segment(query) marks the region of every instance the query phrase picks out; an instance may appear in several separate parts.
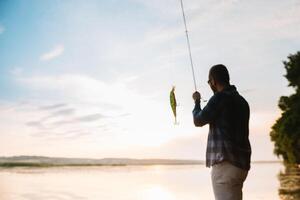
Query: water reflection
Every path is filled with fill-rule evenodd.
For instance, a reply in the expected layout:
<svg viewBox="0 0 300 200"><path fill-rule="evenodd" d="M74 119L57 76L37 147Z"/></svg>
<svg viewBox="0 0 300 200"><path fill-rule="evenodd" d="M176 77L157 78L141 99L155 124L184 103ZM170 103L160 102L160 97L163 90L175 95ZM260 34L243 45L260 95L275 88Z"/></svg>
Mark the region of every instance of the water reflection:
<svg viewBox="0 0 300 200"><path fill-rule="evenodd" d="M284 172L280 172L278 177L280 181L279 195L281 200L300 200L300 170L299 166L295 165L287 165L289 166L285 166Z"/></svg>
<svg viewBox="0 0 300 200"><path fill-rule="evenodd" d="M185 165L183 166L130 166L100 167L64 167L42 168L0 168L0 200L88 200L92 199L109 200L197 200L201 199L206 200L214 200L210 179L210 169L202 165ZM278 171L283 168L281 163L264 163L258 164L254 163L244 186L244 194L245 200L279 200L278 190L279 184L277 177Z"/></svg>
<svg viewBox="0 0 300 200"><path fill-rule="evenodd" d="M141 193L141 198L139 199L146 200L172 200L176 198L170 193L172 192L169 191L165 188L159 185L154 185L149 187L148 187L142 190Z"/></svg>

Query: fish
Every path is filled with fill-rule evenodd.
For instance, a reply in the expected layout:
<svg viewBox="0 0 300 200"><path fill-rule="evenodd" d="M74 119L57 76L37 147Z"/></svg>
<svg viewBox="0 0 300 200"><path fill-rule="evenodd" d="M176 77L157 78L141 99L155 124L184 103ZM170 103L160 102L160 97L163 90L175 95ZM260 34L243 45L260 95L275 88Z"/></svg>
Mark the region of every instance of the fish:
<svg viewBox="0 0 300 200"><path fill-rule="evenodd" d="M175 86L173 86L170 92L170 101L171 109L172 109L175 120L175 123L173 124L178 124L177 119L177 114L176 109L177 105L175 93Z"/></svg>

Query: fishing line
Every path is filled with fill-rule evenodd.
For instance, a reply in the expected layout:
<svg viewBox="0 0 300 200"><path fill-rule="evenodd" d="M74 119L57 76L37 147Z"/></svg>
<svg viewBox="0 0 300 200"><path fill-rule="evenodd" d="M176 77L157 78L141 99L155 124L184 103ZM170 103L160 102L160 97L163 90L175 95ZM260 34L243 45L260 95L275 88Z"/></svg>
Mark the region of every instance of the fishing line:
<svg viewBox="0 0 300 200"><path fill-rule="evenodd" d="M189 55L191 68L192 70L193 79L194 83L195 91L197 91L196 81L195 77L194 68L192 56L190 44L188 32L187 27L185 14L184 9L183 0L180 0L182 13L185 29L187 43Z"/></svg>

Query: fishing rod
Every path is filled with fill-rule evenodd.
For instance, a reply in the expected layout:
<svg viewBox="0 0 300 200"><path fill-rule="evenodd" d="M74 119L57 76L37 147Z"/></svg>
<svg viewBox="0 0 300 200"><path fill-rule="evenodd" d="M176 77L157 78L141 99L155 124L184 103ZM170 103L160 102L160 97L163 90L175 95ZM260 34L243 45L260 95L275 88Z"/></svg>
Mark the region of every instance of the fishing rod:
<svg viewBox="0 0 300 200"><path fill-rule="evenodd" d="M192 56L190 43L189 38L187 27L185 14L184 9L183 0L180 0L181 5L182 15L184 23L185 29L186 39L188 48L190 63L192 71L192 73L194 84L195 91L197 91L196 78L195 80L194 66Z"/></svg>
<svg viewBox="0 0 300 200"><path fill-rule="evenodd" d="M187 27L185 14L184 9L183 0L180 0L182 14L185 30L186 39L187 43L188 50L190 63L192 71L193 80L195 91L197 91L197 86L195 76L194 67L191 50L191 46L190 44L188 32ZM173 86L171 91L170 94L170 102L173 113L175 118L175 123L174 121L175 126L177 124L178 126L177 116L176 107L178 106L176 101L175 94L175 87ZM206 102L206 100L200 99Z"/></svg>

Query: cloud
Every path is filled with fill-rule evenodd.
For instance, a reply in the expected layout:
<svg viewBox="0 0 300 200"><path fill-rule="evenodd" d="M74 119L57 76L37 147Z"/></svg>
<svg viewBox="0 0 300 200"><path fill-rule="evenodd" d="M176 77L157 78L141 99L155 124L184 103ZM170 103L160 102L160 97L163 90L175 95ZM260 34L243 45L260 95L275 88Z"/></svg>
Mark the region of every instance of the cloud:
<svg viewBox="0 0 300 200"><path fill-rule="evenodd" d="M40 118L33 121L30 121L25 123L28 127L32 128L30 135L34 137L40 138L55 139L55 138L60 139L75 139L84 136L92 135L98 131L105 132L109 132L110 129L107 128L107 125L102 125L100 127L98 122L94 124L93 123L100 119L105 118L105 116L99 113L80 116L73 118L61 116L59 115L66 115L73 114L73 109L70 109L71 112L67 111L65 112L61 112L58 116L57 112L55 116L43 118L40 116L35 118ZM57 121L57 117L59 118L63 117L63 120ZM92 124L89 126L83 125L87 123Z"/></svg>
<svg viewBox="0 0 300 200"><path fill-rule="evenodd" d="M98 113L94 114L91 114L83 116L78 117L68 120L63 120L54 122L53 125L57 126L58 125L72 124L72 123L76 124L77 123L83 123L92 122L96 121L100 119L106 118L107 117L102 114Z"/></svg>
<svg viewBox="0 0 300 200"><path fill-rule="evenodd" d="M40 129L45 129L45 128L42 123L41 121L29 121L31 122L27 122L26 125Z"/></svg>
<svg viewBox="0 0 300 200"><path fill-rule="evenodd" d="M75 119L75 121L82 122L88 122L95 121L102 118L103 118L107 117L102 114L98 113L94 114L93 114L80 117Z"/></svg>
<svg viewBox="0 0 300 200"><path fill-rule="evenodd" d="M34 92L51 92L55 93L56 100L62 99L65 102L85 105L87 104L96 106L106 110L111 111L111 107L115 107L112 112L123 110L130 105L135 107L134 102L138 101L143 102L144 97L127 88L125 84L121 81L117 81L113 83L107 83L105 82L87 75L71 74L63 74L56 76L47 75L27 76L20 76L15 78L20 84ZM44 94L40 93L40 98L44 98Z"/></svg>
<svg viewBox="0 0 300 200"><path fill-rule="evenodd" d="M72 111L66 112L71 115L59 115L65 112L59 113L60 109L56 110L60 105L52 105L45 107L40 112L47 111L46 113L42 113L33 119L33 121L38 121L54 113L44 109L55 108L57 116L49 119L43 123L44 127L49 128L54 133L55 137L64 137L60 134L55 136L56 132L65 133L70 130L79 129L83 132L88 132L91 140L96 141L111 137L116 134L118 135L117 140L113 140L117 146L120 145L127 146L132 144L143 143L146 145L155 145L181 134L187 133L180 129L172 135L168 134L173 127L173 123L172 115L165 109L169 109L169 101L156 101L151 94L142 95L127 87L127 78L123 83L123 79L108 83L84 74L61 74L57 76L49 75L18 76L16 79L19 84L28 89L28 94L32 93L38 101L45 102L45 94L47 97L47 101L62 102L76 109L76 113ZM115 105L116 109L112 109L108 105ZM49 99L49 93L53 94L53 98ZM41 130L37 129L32 132L41 132ZM103 135L100 137L95 136L99 134ZM62 106L63 110L68 109ZM187 118L190 120L190 113ZM105 126L99 126L105 124Z"/></svg>
<svg viewBox="0 0 300 200"><path fill-rule="evenodd" d="M59 108L67 106L67 104L60 103L58 104L54 104L46 106L43 106L39 107L39 109L44 110L50 110Z"/></svg>
<svg viewBox="0 0 300 200"><path fill-rule="evenodd" d="M15 68L13 68L10 72L12 75L17 76L23 73L24 69L23 71L23 68L17 67Z"/></svg>
<svg viewBox="0 0 300 200"><path fill-rule="evenodd" d="M48 52L43 54L40 58L42 61L46 61L51 60L62 55L64 51L64 46L60 44L60 45L55 46L52 50Z"/></svg>
<svg viewBox="0 0 300 200"><path fill-rule="evenodd" d="M79 105L71 105L68 103L53 103L53 104L42 102L39 100L34 99L34 100L27 99L27 103L9 102L0 102L0 109L1 113L0 118L1 120L0 125L6 134L13 133L23 136L28 135L34 137L31 139L49 139L54 142L55 138L62 140L73 140L77 138L81 138L83 136L91 136L96 133L109 133L112 129L107 127L111 126L110 122L105 120L105 118L111 118L111 116L107 116L98 112L92 112L96 110L92 105L92 108L88 105L83 106ZM5 121L1 118L7 119ZM101 122L98 121L102 118Z"/></svg>
<svg viewBox="0 0 300 200"><path fill-rule="evenodd" d="M41 121L45 121L50 119L52 118L66 116L70 116L74 114L75 113L75 109L73 108L68 108L64 109L56 111L41 119Z"/></svg>
<svg viewBox="0 0 300 200"><path fill-rule="evenodd" d="M70 108L65 109L59 110L51 114L50 117L61 116L66 116L66 115L68 116L74 114L75 110L76 109Z"/></svg>

